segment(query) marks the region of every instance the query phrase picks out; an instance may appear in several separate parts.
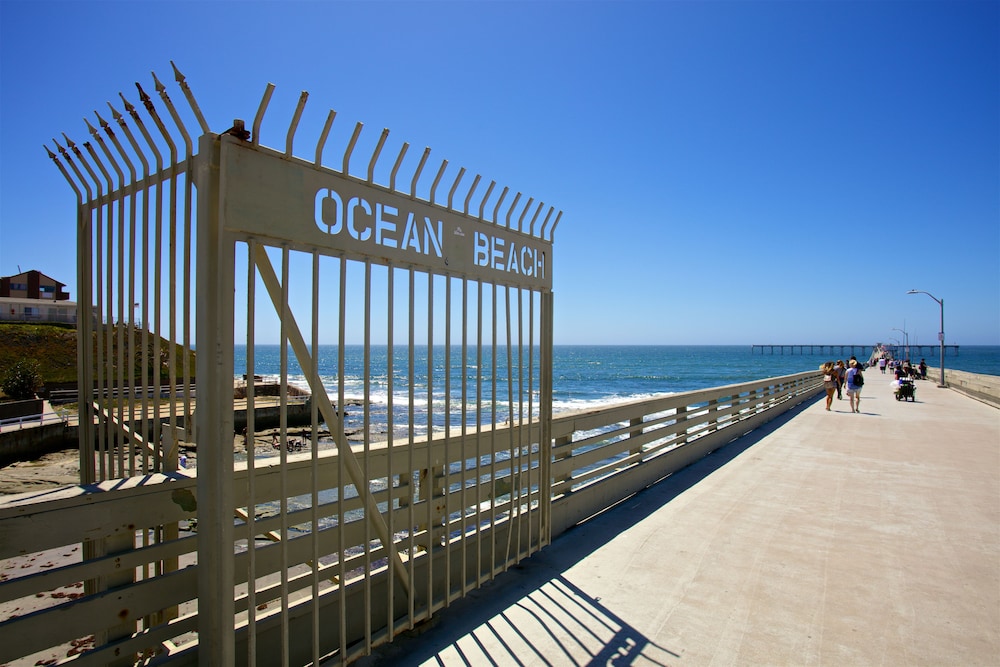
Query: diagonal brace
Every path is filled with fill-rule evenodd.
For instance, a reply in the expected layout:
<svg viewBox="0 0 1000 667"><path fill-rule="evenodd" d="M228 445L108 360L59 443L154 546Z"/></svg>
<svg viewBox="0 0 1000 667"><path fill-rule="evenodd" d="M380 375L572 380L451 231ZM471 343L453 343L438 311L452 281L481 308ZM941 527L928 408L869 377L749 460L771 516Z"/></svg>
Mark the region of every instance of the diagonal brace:
<svg viewBox="0 0 1000 667"><path fill-rule="evenodd" d="M382 543L399 566L394 569L407 593L411 593L411 582L385 522L355 454L344 438L336 437L339 456L344 460L350 478L360 496L364 499L366 516L375 529ZM256 249L255 263L274 306L287 326L289 342L302 369L311 368L311 356L288 304L282 304L280 284L264 246L258 245ZM317 378L307 373L306 377L313 397L326 423L331 426L331 433L342 434L343 430L340 418L324 389Z"/></svg>

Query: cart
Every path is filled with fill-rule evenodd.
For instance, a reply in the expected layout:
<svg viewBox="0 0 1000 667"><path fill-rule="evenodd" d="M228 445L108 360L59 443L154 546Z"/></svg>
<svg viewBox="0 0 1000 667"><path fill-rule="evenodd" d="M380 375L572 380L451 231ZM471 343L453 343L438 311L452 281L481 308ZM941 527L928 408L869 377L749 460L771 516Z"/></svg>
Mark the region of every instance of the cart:
<svg viewBox="0 0 1000 667"><path fill-rule="evenodd" d="M906 378L901 378L898 382L898 386L895 390L895 397L897 401L902 400L906 400L915 401L915 386L913 380Z"/></svg>

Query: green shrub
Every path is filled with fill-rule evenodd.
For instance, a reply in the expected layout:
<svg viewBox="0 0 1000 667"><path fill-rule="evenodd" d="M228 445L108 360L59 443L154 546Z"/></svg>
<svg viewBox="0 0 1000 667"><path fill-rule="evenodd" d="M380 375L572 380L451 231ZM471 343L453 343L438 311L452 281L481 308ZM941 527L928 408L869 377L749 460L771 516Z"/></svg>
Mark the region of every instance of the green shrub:
<svg viewBox="0 0 1000 667"><path fill-rule="evenodd" d="M42 380L38 362L32 359L23 359L14 363L6 372L0 381L0 389L9 397L16 400L23 400L35 398L35 391L42 385Z"/></svg>

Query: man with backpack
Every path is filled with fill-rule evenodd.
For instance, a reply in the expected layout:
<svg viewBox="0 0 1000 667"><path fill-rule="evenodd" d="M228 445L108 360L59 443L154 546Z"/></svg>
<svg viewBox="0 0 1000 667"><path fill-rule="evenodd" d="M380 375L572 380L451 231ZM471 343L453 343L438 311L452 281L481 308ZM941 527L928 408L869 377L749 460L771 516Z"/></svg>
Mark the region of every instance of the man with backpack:
<svg viewBox="0 0 1000 667"><path fill-rule="evenodd" d="M860 413L860 401L861 389L864 383L864 379L861 367L855 358L851 358L846 376L847 388L851 411L855 413Z"/></svg>

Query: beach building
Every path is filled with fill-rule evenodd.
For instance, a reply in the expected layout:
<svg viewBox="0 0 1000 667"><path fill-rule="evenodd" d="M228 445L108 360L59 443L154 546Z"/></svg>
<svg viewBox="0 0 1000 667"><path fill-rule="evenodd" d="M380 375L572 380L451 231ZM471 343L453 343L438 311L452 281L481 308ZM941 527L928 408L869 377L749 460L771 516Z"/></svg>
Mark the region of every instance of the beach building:
<svg viewBox="0 0 1000 667"><path fill-rule="evenodd" d="M51 322L75 324L77 320L76 302L69 300L70 294L64 289L66 285L36 270L30 270L12 276L0 277L0 321L17 322Z"/></svg>

